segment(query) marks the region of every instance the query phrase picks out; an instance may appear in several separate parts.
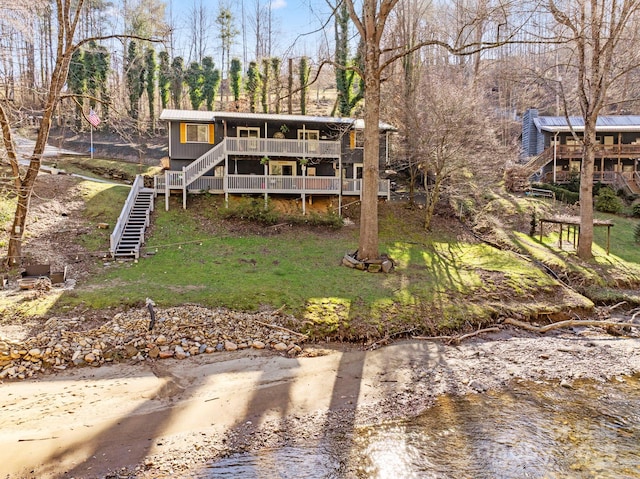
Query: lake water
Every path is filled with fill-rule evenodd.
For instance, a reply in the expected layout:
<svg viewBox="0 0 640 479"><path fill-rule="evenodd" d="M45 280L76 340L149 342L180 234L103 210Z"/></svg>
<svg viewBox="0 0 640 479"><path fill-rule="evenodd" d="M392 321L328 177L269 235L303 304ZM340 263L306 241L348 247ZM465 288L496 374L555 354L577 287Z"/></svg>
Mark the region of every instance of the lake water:
<svg viewBox="0 0 640 479"><path fill-rule="evenodd" d="M572 389L544 383L522 383L507 391L458 397L442 396L436 405L419 417L356 430L355 435L347 435L316 447L289 447L231 456L211 464L197 476L203 479L230 477L253 478L368 478L376 479L435 478L511 479L520 478L640 478L640 380L626 378L605 384L587 382L575 383Z"/></svg>

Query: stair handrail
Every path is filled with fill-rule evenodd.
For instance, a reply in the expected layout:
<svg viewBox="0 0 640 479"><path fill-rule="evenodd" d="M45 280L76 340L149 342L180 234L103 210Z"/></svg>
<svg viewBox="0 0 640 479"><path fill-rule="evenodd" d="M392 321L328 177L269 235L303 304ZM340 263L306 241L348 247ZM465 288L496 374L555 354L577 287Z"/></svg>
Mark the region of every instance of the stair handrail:
<svg viewBox="0 0 640 479"><path fill-rule="evenodd" d="M115 226L113 231L110 236L110 252L112 256L114 256L119 242L120 242L125 226L135 202L137 196L144 186L144 180L143 175L136 175L134 182L131 186L130 191Z"/></svg>
<svg viewBox="0 0 640 479"><path fill-rule="evenodd" d="M187 187L189 185L223 160L224 160L225 145L225 141L222 141L195 160L183 168L184 176L184 182L183 187Z"/></svg>
<svg viewBox="0 0 640 479"><path fill-rule="evenodd" d="M553 147L547 148L541 153L533 158L523 165L523 167L528 173L530 170L532 175L537 169L544 167L547 163L553 159ZM546 163L539 164L542 160Z"/></svg>

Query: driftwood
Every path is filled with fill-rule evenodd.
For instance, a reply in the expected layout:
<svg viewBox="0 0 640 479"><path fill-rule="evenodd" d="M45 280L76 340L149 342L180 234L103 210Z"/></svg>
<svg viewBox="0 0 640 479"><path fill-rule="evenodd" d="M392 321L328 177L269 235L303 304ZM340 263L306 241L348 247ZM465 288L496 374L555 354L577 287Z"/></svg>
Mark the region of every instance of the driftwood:
<svg viewBox="0 0 640 479"><path fill-rule="evenodd" d="M447 344L458 343L464 340L478 335L483 333L492 332L499 332L500 328L496 326L478 330L473 332L458 336L432 336L428 337L422 336L413 336L412 339L425 340L447 340Z"/></svg>
<svg viewBox="0 0 640 479"><path fill-rule="evenodd" d="M253 320L257 323L266 327L281 330L300 337L306 339L308 339L308 335L294 331L284 327L277 325L265 323L257 320Z"/></svg>
<svg viewBox="0 0 640 479"><path fill-rule="evenodd" d="M505 318L502 324L509 324L524 329L540 333L545 333L552 330L563 328L578 326L616 327L631 327L640 328L640 324L600 320L568 320L552 323L548 325L539 327L526 322L521 321L511 318Z"/></svg>

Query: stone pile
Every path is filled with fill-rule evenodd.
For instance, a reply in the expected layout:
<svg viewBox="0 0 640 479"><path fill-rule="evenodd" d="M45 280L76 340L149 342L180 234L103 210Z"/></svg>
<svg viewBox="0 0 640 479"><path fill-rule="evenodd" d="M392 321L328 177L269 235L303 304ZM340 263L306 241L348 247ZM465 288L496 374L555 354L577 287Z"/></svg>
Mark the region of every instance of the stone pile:
<svg viewBox="0 0 640 479"><path fill-rule="evenodd" d="M98 328L83 330L84 318L51 318L44 325L41 332L20 343L0 339L0 379L25 379L42 372L62 370L75 366L99 366L106 363L124 360L162 359L169 358L183 359L201 354L246 349L270 349L293 357L302 352L301 343L306 339L304 335L288 330L281 324L287 319L280 314L260 313L247 313L218 309L213 310L193 305L156 310L156 321L153 329L149 331L150 317L148 309L134 310L118 314Z"/></svg>

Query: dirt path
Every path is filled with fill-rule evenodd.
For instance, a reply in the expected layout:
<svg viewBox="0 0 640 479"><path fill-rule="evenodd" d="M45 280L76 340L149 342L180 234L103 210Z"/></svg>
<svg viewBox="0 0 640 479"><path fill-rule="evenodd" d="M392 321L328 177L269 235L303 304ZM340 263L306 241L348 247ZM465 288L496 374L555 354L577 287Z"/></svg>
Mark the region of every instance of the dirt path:
<svg viewBox="0 0 640 479"><path fill-rule="evenodd" d="M428 407L436 396L443 393L466 394L507 387L511 381L544 379L558 381L568 388L575 379L590 378L599 381L640 372L640 339L605 336L591 329L538 336L521 334L507 329L485 339L474 339L457 346L447 346L440 342L404 341L373 351L313 347L306 352L314 357L289 358L261 351L249 350L198 356L183 360L147 361L96 368L84 368L28 381L0 384L0 462L4 478L192 477L212 459L229 452L290 444L311 445L338 433L347 434L359 425L416 414Z"/></svg>

